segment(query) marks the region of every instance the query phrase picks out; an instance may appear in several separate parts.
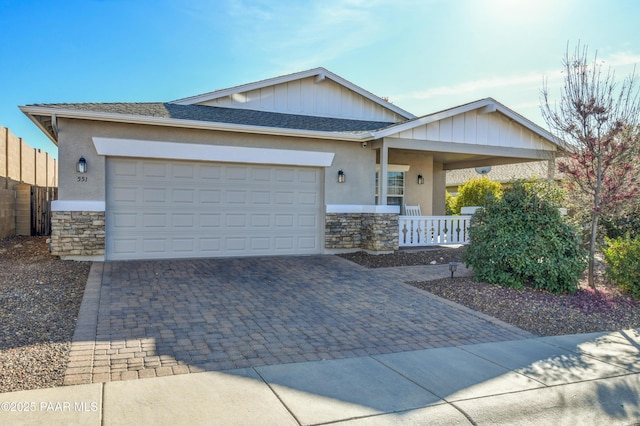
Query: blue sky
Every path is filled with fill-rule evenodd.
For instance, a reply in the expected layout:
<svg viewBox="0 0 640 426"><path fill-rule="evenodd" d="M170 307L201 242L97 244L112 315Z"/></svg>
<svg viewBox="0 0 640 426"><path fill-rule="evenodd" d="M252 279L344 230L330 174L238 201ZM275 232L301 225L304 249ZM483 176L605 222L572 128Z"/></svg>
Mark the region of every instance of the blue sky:
<svg viewBox="0 0 640 426"><path fill-rule="evenodd" d="M640 61L640 1L632 0L161 0L62 0L56 1L0 0L0 123L29 144L57 156L55 146L17 109L20 104L69 102L167 101L321 66L415 114L422 115L490 96L539 124L544 124L539 113L539 94L544 76L558 98L561 82L560 65L567 43L583 42L622 78L630 73Z"/></svg>

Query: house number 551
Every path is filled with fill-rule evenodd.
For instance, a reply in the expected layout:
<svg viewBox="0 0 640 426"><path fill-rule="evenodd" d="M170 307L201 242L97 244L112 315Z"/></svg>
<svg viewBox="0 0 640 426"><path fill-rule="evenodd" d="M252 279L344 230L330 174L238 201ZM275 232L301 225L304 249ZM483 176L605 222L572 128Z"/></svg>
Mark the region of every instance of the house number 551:
<svg viewBox="0 0 640 426"><path fill-rule="evenodd" d="M78 176L77 178L77 182L81 182L86 183L88 181L88 177L84 176Z"/></svg>

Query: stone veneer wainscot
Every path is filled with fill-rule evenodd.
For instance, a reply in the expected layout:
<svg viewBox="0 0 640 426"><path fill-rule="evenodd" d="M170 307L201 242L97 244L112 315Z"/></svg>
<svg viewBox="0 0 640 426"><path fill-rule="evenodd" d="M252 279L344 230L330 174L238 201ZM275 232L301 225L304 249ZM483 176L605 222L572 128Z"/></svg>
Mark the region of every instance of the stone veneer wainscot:
<svg viewBox="0 0 640 426"><path fill-rule="evenodd" d="M70 256L103 256L105 253L105 213L100 211L53 211L51 218L51 254L63 257Z"/></svg>
<svg viewBox="0 0 640 426"><path fill-rule="evenodd" d="M374 252L386 252L398 250L398 213L342 212L334 212L328 211L325 216L325 249L338 251L359 249Z"/></svg>

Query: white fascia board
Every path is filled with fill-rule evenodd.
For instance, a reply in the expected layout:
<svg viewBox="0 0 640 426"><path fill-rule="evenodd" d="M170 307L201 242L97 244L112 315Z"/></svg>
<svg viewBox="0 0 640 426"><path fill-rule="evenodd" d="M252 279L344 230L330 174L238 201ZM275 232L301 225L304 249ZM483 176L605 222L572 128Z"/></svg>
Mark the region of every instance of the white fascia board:
<svg viewBox="0 0 640 426"><path fill-rule="evenodd" d="M332 152L323 152L234 146L198 144L171 142L93 137L93 142L98 154L106 156L185 160L261 164L288 165L318 167L330 167L336 154Z"/></svg>
<svg viewBox="0 0 640 426"><path fill-rule="evenodd" d="M106 209L106 205L104 200L53 200L51 204L51 211L85 211L104 212Z"/></svg>
<svg viewBox="0 0 640 426"><path fill-rule="evenodd" d="M262 126L244 125L194 120L189 120L121 114L42 107L24 107L24 113L39 115L55 115L59 118L68 118L136 124L154 125L183 128L210 130L282 136L287 136L322 139L353 141L368 141L373 139L370 132L357 134L340 132L330 132L295 129L279 128Z"/></svg>
<svg viewBox="0 0 640 426"><path fill-rule="evenodd" d="M328 204L326 207L326 213L371 213L400 214L400 206L384 205L345 205Z"/></svg>
<svg viewBox="0 0 640 426"><path fill-rule="evenodd" d="M318 67L313 69L259 81L216 91L172 101L172 103L187 105L205 102L243 92L260 89L266 87L306 78L309 77L319 77L317 82L321 82L324 78L328 78L345 87L378 104L385 108L390 110L407 119L414 119L416 116L408 112L339 76L322 67Z"/></svg>

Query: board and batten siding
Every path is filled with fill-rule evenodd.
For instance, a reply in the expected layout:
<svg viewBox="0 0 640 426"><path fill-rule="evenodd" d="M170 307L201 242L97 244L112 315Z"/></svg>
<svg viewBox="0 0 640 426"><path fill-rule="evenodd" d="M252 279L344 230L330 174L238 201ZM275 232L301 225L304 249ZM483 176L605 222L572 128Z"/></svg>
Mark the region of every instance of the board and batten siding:
<svg viewBox="0 0 640 426"><path fill-rule="evenodd" d="M248 109L273 112L370 121L377 121L396 122L406 120L395 113L351 90L326 78L318 83L314 77L306 78L239 93L224 97L200 103L201 105Z"/></svg>
<svg viewBox="0 0 640 426"><path fill-rule="evenodd" d="M555 151L556 147L550 143L542 140L540 136L518 123L499 113L480 113L474 110L403 131L394 136L399 138L437 141L516 148L533 149L539 149Z"/></svg>

